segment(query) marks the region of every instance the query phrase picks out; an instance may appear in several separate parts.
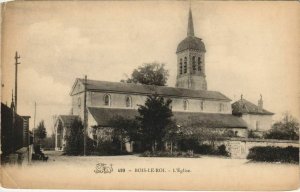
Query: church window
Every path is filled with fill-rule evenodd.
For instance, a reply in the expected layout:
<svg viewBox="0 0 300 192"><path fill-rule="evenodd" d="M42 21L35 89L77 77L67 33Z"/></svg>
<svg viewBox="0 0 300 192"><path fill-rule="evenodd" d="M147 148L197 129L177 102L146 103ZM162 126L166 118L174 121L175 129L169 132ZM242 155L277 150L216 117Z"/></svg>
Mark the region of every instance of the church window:
<svg viewBox="0 0 300 192"><path fill-rule="evenodd" d="M104 96L104 105L106 106L110 106L111 104L111 98L109 94L108 94Z"/></svg>
<svg viewBox="0 0 300 192"><path fill-rule="evenodd" d="M183 101L183 106L184 110L188 110L188 101L186 100Z"/></svg>
<svg viewBox="0 0 300 192"><path fill-rule="evenodd" d="M78 104L79 109L81 106L81 99L82 98L78 97L78 102L77 100Z"/></svg>
<svg viewBox="0 0 300 192"><path fill-rule="evenodd" d="M192 58L192 63L193 71L196 71L196 59L194 55Z"/></svg>
<svg viewBox="0 0 300 192"><path fill-rule="evenodd" d="M182 74L183 67L182 64L182 59L180 59L180 74Z"/></svg>
<svg viewBox="0 0 300 192"><path fill-rule="evenodd" d="M201 71L201 65L202 61L201 63L201 57L198 57L198 71Z"/></svg>
<svg viewBox="0 0 300 192"><path fill-rule="evenodd" d="M221 103L219 105L219 112L225 111L224 110L224 105L225 104Z"/></svg>
<svg viewBox="0 0 300 192"><path fill-rule="evenodd" d="M187 73L187 58L185 56L184 61L184 73Z"/></svg>
<svg viewBox="0 0 300 192"><path fill-rule="evenodd" d="M256 121L256 130L259 130L260 128L260 121Z"/></svg>
<svg viewBox="0 0 300 192"><path fill-rule="evenodd" d="M126 107L132 107L132 100L130 96L126 96L125 103L126 101Z"/></svg>
<svg viewBox="0 0 300 192"><path fill-rule="evenodd" d="M201 101L200 104L200 108L202 112L204 108L204 101Z"/></svg>

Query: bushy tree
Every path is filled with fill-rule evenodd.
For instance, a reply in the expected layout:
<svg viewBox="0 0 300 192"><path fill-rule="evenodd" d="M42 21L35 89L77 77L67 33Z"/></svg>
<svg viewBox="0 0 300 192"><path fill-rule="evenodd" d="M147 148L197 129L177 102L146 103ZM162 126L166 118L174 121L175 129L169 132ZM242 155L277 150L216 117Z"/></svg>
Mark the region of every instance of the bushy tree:
<svg viewBox="0 0 300 192"><path fill-rule="evenodd" d="M123 151L123 147L126 142L128 142L135 141L139 139L139 126L138 122L134 119L127 119L121 116L116 116L109 120L109 124L112 128L113 129L112 133L113 137L117 138L120 142L120 150Z"/></svg>
<svg viewBox="0 0 300 192"><path fill-rule="evenodd" d="M44 139L46 138L47 134L46 128L45 127L43 119L38 125L38 127L33 130L34 132L35 142L39 143Z"/></svg>
<svg viewBox="0 0 300 192"><path fill-rule="evenodd" d="M162 86L166 85L166 84L169 74L168 70L167 70L164 68L165 64L155 62L153 63L146 63L136 69L132 72L131 77L125 80L121 80L121 82L134 83L138 83L148 85L153 85Z"/></svg>
<svg viewBox="0 0 300 192"><path fill-rule="evenodd" d="M55 135L53 132L50 137L46 137L42 142L43 147L49 149L54 149L55 147Z"/></svg>
<svg viewBox="0 0 300 192"><path fill-rule="evenodd" d="M272 126L272 129L266 133L264 137L267 139L279 139L294 140L298 140L299 138L299 122L293 116L288 113L285 113L280 121L275 122Z"/></svg>
<svg viewBox="0 0 300 192"><path fill-rule="evenodd" d="M77 119L74 119L71 125L70 129L67 130L67 133L65 137L66 141L65 153L68 155L83 155L84 151L84 128L83 124L81 120L76 118ZM86 154L90 154L92 152L93 148L93 144L91 139L87 137L86 144Z"/></svg>
<svg viewBox="0 0 300 192"><path fill-rule="evenodd" d="M144 149L153 151L158 150L162 150L164 146L163 143L163 139L166 134L167 127L172 121L171 117L173 116L172 111L170 108L171 100L169 99L165 99L155 94L147 97L146 101L144 106L140 105L138 109L139 115L136 119L140 122L141 128L141 141Z"/></svg>

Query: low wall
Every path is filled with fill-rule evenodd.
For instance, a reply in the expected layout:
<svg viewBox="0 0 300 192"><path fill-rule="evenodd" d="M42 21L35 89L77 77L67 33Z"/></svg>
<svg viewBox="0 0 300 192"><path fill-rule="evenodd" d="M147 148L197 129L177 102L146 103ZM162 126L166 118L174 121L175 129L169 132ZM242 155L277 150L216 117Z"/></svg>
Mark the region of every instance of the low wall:
<svg viewBox="0 0 300 192"><path fill-rule="evenodd" d="M299 141L287 140L280 140L266 139L262 139L242 138L231 138L231 139L224 141L223 141L219 144L223 144L225 145L227 150L230 154L232 158L246 158L249 153L249 150L253 147L260 146L264 146L285 147L291 146L295 147L299 147Z"/></svg>
<svg viewBox="0 0 300 192"><path fill-rule="evenodd" d="M31 145L28 146L30 147L23 147L16 151L15 153L9 154L3 163L7 163L11 165L21 165L21 166L30 164L32 159L33 146Z"/></svg>

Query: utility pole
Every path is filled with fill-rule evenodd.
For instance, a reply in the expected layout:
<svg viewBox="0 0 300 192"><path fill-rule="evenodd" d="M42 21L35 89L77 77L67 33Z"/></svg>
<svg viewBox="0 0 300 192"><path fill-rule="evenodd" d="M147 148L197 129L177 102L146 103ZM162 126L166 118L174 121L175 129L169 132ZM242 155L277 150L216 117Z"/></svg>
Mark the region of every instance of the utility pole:
<svg viewBox="0 0 300 192"><path fill-rule="evenodd" d="M16 141L15 132L15 121L16 123L15 116L16 118L15 107L14 100L13 89L12 91L12 99L11 103L12 119L12 130L11 134L12 133L11 137L12 141L12 145L11 148L12 146L12 151L15 152L15 139Z"/></svg>
<svg viewBox="0 0 300 192"><path fill-rule="evenodd" d="M35 137L34 133L36 126L35 128L36 124L36 103L35 101L34 110L34 126L32 131L33 133L33 146L34 144Z"/></svg>
<svg viewBox="0 0 300 192"><path fill-rule="evenodd" d="M17 60L20 59L20 55L18 55L18 52L16 52L15 57L15 113L17 113L17 91L18 93L17 88L17 82L18 84L17 78L18 68L18 64L22 64Z"/></svg>
<svg viewBox="0 0 300 192"><path fill-rule="evenodd" d="M84 114L84 156L86 156L86 142L87 126L87 115L86 104L87 90L86 85L87 87L87 75L85 75L84 84L84 112L83 110Z"/></svg>

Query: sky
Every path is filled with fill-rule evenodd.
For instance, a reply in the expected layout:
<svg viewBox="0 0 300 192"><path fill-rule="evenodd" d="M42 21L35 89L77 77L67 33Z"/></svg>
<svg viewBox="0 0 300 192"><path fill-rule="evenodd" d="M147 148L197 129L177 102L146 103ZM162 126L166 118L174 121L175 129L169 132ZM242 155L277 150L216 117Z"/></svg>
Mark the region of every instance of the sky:
<svg viewBox="0 0 300 192"><path fill-rule="evenodd" d="M21 55L20 64L18 68L18 114L31 116L30 127L34 125L34 103L37 102L36 125L43 119L49 134L53 129L53 116L60 114L69 114L71 109L71 102L70 91L76 78L83 78L85 74L91 79L117 82L129 75L136 68L144 63L155 62L165 63L170 75L167 86L175 86L176 76L176 50L178 43L186 37L189 3L185 1L85 1L22 1L20 2L11 2L2 7L1 60L2 102L10 105L11 99L11 93L14 86L14 57L16 50ZM298 2L238 1L191 1L194 23L195 35L201 38L205 44L207 51L205 56L208 90L219 91L234 101L238 100L242 93L244 98L256 104L261 93L264 101L264 108L275 113L274 120L279 119L283 112L288 111L300 120L300 85L300 7Z"/></svg>

